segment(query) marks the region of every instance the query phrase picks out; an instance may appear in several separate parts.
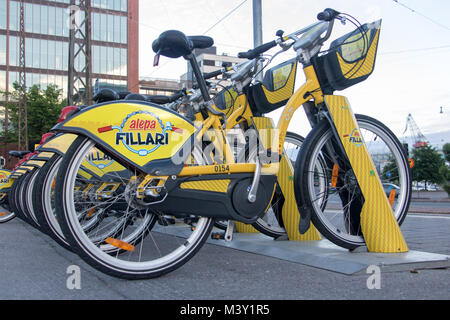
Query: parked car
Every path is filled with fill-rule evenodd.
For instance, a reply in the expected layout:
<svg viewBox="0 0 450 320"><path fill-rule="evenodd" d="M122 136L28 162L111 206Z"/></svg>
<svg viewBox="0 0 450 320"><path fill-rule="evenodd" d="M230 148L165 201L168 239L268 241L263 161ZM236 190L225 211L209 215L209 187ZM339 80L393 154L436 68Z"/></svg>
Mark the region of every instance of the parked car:
<svg viewBox="0 0 450 320"><path fill-rule="evenodd" d="M392 190L395 189L396 191L395 197L397 198L399 194L400 189L397 185L390 183L383 183L383 187L385 192L388 198L390 195Z"/></svg>

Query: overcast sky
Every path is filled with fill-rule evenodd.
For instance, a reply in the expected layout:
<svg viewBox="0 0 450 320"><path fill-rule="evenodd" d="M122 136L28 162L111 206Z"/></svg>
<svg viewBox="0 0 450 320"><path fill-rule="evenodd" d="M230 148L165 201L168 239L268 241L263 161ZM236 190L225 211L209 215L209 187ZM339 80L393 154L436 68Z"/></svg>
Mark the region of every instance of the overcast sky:
<svg viewBox="0 0 450 320"><path fill-rule="evenodd" d="M263 6L263 42L272 41L278 28L290 33L315 22L317 13L328 7L353 15L362 23L383 19L381 34L375 71L369 79L344 91L335 92L348 97L354 111L374 117L386 124L399 136L403 135L408 114L411 113L424 134L450 130L450 59L450 0L399 0L399 2L415 10L416 14L391 0L262 0ZM162 57L158 69L152 66L154 54L151 48L151 42L163 31L170 29L177 29L188 35L203 34L235 7L241 4L244 0L140 0L140 76L177 79L182 74L186 72L186 62L182 59L170 59ZM206 34L214 38L219 53L234 55L253 46L252 13L252 0L248 0L227 18ZM305 135L309 130L303 112L299 112L289 129ZM351 32L352 28L349 23L347 26L338 26L332 39L345 32ZM280 56L283 61L293 57L294 53L292 50ZM304 77L302 71L295 86L298 87L303 83ZM277 123L280 111L271 114ZM442 106L444 113L439 113Z"/></svg>

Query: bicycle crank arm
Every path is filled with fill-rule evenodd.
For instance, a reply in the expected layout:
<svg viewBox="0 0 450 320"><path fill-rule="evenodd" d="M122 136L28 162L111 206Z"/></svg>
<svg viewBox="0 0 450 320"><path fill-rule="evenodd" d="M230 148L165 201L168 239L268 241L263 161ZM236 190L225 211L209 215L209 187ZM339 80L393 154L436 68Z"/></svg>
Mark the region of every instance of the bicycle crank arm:
<svg viewBox="0 0 450 320"><path fill-rule="evenodd" d="M262 165L260 160L258 156L256 159L256 168L255 173L251 187L249 191L248 197L248 201L251 203L253 203L256 201L258 188L260 181Z"/></svg>

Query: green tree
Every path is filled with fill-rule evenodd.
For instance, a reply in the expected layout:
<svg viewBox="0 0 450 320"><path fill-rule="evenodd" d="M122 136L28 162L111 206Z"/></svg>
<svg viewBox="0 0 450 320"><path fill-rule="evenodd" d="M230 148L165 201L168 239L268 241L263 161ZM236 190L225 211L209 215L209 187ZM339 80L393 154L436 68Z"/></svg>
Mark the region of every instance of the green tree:
<svg viewBox="0 0 450 320"><path fill-rule="evenodd" d="M440 173L445 181L448 180L450 180L450 170L447 166L447 165L443 164L439 170Z"/></svg>
<svg viewBox="0 0 450 320"><path fill-rule="evenodd" d="M444 165L444 161L441 156L436 149L428 145L421 147L415 148L413 151L413 157L415 164L414 168L412 169L413 181L425 181L425 189L428 183L435 183L439 184L444 182L445 180L440 170L443 165Z"/></svg>
<svg viewBox="0 0 450 320"><path fill-rule="evenodd" d="M65 104L65 102L62 98L62 91L55 85L48 85L46 89L41 89L39 85L34 85L26 91L27 107L28 137L30 143L39 142L42 135L50 130L57 122L61 111ZM10 102L6 103L5 106L8 110L10 122L8 133L3 133L6 142L16 142L18 139L18 134L17 130L18 126L18 105L17 103L19 94L18 90L18 86L15 82L14 87L14 91L10 93L4 93L10 96Z"/></svg>
<svg viewBox="0 0 450 320"><path fill-rule="evenodd" d="M444 189L450 197L450 168L446 166L448 165L443 165L440 170L441 173L444 177L446 181L446 182L443 186ZM444 156L447 162L450 162L450 143L446 143L445 145L444 143L443 150Z"/></svg>
<svg viewBox="0 0 450 320"><path fill-rule="evenodd" d="M448 162L450 162L450 143L446 143L447 144L444 144L443 149L444 157L445 155L445 160Z"/></svg>
<svg viewBox="0 0 450 320"><path fill-rule="evenodd" d="M395 160L395 158L391 157L387 162L387 163L383 168L382 173L382 177L383 181L388 181L395 184L399 185L399 179L398 166Z"/></svg>

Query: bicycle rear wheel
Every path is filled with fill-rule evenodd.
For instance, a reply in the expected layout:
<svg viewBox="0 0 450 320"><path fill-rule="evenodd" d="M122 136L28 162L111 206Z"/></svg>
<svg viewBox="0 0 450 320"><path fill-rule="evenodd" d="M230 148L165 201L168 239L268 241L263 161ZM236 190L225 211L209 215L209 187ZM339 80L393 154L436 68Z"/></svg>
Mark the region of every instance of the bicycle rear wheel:
<svg viewBox="0 0 450 320"><path fill-rule="evenodd" d="M274 197L268 210L264 216L251 225L260 232L276 239L283 236L288 236L284 226L282 214L282 210L284 202L284 196L279 186L277 186ZM291 162L294 168L299 153L300 153L304 137L292 132L287 132L284 145L284 153ZM256 155L256 149L249 153L249 159L253 159Z"/></svg>
<svg viewBox="0 0 450 320"><path fill-rule="evenodd" d="M15 218L15 216L14 212L12 212L10 207L9 204L8 196L9 190L6 190L4 193L2 200L0 204L0 224L8 222Z"/></svg>
<svg viewBox="0 0 450 320"><path fill-rule="evenodd" d="M40 168L36 168L31 172L28 175L25 179L22 185L23 185L22 191L20 195L19 194L22 205L22 210L26 215L28 219L30 224L38 230L43 231L39 222L36 215L32 201L34 186L36 182L36 178L39 174Z"/></svg>
<svg viewBox="0 0 450 320"><path fill-rule="evenodd" d="M295 189L298 205L306 205L312 209L312 221L321 234L337 245L350 249L365 245L360 224L360 214L364 199L347 157L343 154L335 137L328 120L324 120L311 131L305 141L295 167ZM411 192L411 174L407 159L402 145L391 131L380 122L367 116L355 115L360 128L360 132L366 144L383 184L395 184L395 191L386 195L391 197L393 210L399 225L404 221L409 207ZM326 167L319 164L325 159Z"/></svg>
<svg viewBox="0 0 450 320"><path fill-rule="evenodd" d="M28 222L26 217L25 215L20 208L20 206L18 202L18 198L19 190L24 180L28 174L29 173L25 173L15 180L9 191L8 196L8 201L10 209L15 215L15 216L19 218L25 222Z"/></svg>

